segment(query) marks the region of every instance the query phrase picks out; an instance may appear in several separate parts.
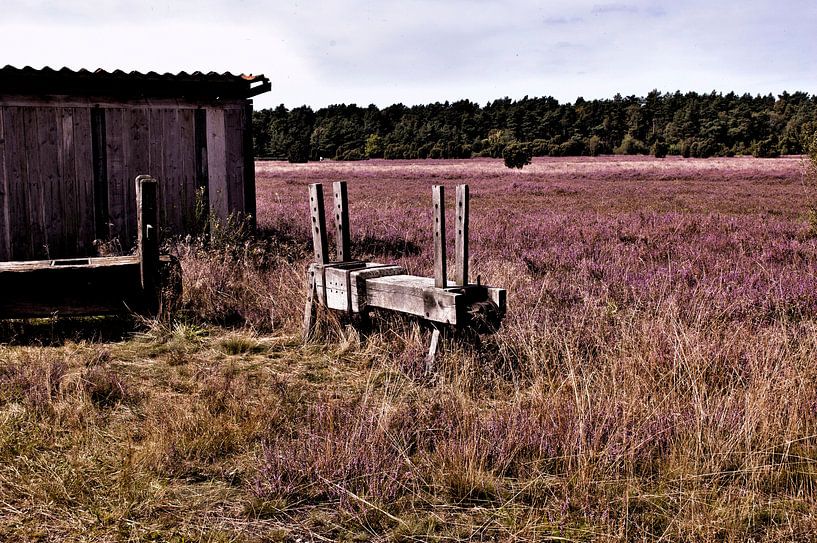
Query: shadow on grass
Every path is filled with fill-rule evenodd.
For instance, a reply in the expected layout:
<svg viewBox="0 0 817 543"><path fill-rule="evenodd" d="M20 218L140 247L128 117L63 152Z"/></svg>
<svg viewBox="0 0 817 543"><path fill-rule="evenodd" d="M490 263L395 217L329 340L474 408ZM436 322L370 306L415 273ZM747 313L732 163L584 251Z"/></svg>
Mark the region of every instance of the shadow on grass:
<svg viewBox="0 0 817 543"><path fill-rule="evenodd" d="M138 318L126 316L102 316L97 317L49 318L4 320L0 321L0 343L9 345L22 346L55 346L62 345L68 341L112 342L125 340L135 333L145 329L147 325Z"/></svg>

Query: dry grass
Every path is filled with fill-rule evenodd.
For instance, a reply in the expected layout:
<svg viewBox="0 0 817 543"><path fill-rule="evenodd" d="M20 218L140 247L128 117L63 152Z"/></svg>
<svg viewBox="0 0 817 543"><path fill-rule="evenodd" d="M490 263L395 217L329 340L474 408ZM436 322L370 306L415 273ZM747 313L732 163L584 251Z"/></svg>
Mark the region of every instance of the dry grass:
<svg viewBox="0 0 817 543"><path fill-rule="evenodd" d="M257 239L228 235L208 248L193 243L178 247L184 271L185 306L172 323L152 323L135 336L121 341L74 341L0 347L0 540L87 541L469 541L684 541L811 540L817 528L817 325L812 283L817 263L817 243L808 233L803 201L788 201L802 183L798 173L758 172L716 161L709 164L747 193L718 202L722 212L703 211L720 181L699 173L707 163L695 161L682 209L661 209L662 196L682 189L671 180L651 179L661 190L645 196L637 213L626 180L610 177L607 187L508 174L475 181L512 221L476 220L474 268L485 280L509 288L511 311L500 334L484 338L479 349L451 343L434 376L423 374L424 333L416 324L382 316L366 338L329 315L321 322L324 342L303 346L296 335L303 299L303 272L309 244L297 221L304 180L259 176L260 192L278 192L280 211ZM411 191L421 200L426 187L415 180L395 193L394 210L407 222L399 235L391 223L369 220L354 240L355 250L427 271L426 233L415 234L423 213L406 207ZM360 216L378 208L364 197L370 172L364 167L339 173L309 166L327 179L360 171L350 188ZM577 212L590 189L608 195L614 210ZM606 167L642 172L669 166L614 161ZM476 170L454 163L451 175L482 175ZM521 207L523 181L530 195Z"/></svg>

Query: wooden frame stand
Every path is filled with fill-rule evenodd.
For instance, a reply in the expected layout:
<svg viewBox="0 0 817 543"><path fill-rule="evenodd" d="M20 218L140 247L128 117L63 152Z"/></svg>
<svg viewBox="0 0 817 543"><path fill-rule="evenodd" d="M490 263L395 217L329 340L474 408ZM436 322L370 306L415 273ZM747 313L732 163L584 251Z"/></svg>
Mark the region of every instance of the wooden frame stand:
<svg viewBox="0 0 817 543"><path fill-rule="evenodd" d="M181 291L180 263L174 257L160 254L158 211L158 182L150 176L141 175L136 178L137 212L137 250L135 255L129 256L10 262L0 263L0 319L66 316L87 316L134 313L157 315L162 311L163 291L170 293L169 299L177 299Z"/></svg>
<svg viewBox="0 0 817 543"><path fill-rule="evenodd" d="M366 314L369 309L383 309L418 317L430 323L433 329L426 366L430 369L437 353L441 330L448 328L459 330L493 331L499 326L506 310L506 290L499 288L470 283L468 279L468 244L469 190L467 185L458 185L456 195L456 260L454 284L449 286L447 266L444 194L444 186L433 186L435 264L433 278L409 275L402 266L353 260L350 256L348 198L345 182L335 182L333 207L337 239L336 262L329 259L322 184L309 185L310 213L315 262L310 265L307 274L307 296L303 328L304 339L309 342L314 336L318 306L351 314Z"/></svg>

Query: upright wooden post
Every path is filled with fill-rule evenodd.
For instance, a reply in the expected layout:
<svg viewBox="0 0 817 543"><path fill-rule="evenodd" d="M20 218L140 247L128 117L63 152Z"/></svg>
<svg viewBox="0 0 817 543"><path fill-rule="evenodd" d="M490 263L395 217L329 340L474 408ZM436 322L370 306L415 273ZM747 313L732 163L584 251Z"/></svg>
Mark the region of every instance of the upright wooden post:
<svg viewBox="0 0 817 543"><path fill-rule="evenodd" d="M468 286L469 276L468 262L469 258L468 237L469 209L469 188L467 184L457 185L456 192L456 215L457 231L455 247L456 261L456 270L455 283L461 286Z"/></svg>
<svg viewBox="0 0 817 543"><path fill-rule="evenodd" d="M434 244L434 260L435 288L446 288L447 284L446 251L445 222L444 195L444 187L440 185L433 185Z"/></svg>
<svg viewBox="0 0 817 543"><path fill-rule="evenodd" d="M336 238L337 248L336 252L338 261L343 262L351 260L350 249L350 239L349 216L347 187L345 181L333 182L335 211Z"/></svg>
<svg viewBox="0 0 817 543"><path fill-rule="evenodd" d="M137 209L137 248L140 266L140 277L147 310L151 313L157 313L159 309L160 293L159 266L159 236L158 213L158 182L149 175L139 175L136 179Z"/></svg>
<svg viewBox="0 0 817 543"><path fill-rule="evenodd" d="M324 211L323 192L321 183L309 184L311 222L312 226L313 245L315 261L319 264L325 264L329 263L327 237Z"/></svg>

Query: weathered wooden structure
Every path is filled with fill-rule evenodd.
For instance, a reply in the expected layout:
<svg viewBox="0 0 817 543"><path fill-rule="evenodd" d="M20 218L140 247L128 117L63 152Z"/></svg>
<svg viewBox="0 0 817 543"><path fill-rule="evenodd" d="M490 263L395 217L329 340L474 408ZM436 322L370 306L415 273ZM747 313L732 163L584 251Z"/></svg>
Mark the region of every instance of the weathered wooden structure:
<svg viewBox="0 0 817 543"><path fill-rule="evenodd" d="M160 254L158 182L154 179L145 175L137 177L135 185L138 232L137 237L137 253L132 256L60 259L53 260L6 262L0 263L0 319L17 318L121 314L134 312L154 315L159 312L163 301L169 303L181 293L181 279L179 263L175 258Z"/></svg>
<svg viewBox="0 0 817 543"><path fill-rule="evenodd" d="M255 186L251 128L252 103L249 98L271 89L266 77L209 73L175 74L37 69L0 68L0 261L72 258L95 255L95 240L117 242L127 253L137 238L137 216L134 177L145 172L162 180L159 196L162 224L169 233L184 234L212 208L221 218L233 213L255 214Z"/></svg>
<svg viewBox="0 0 817 543"><path fill-rule="evenodd" d="M308 295L304 319L304 337L308 340L314 335L317 305L351 314L365 314L372 309L384 309L417 317L433 324L433 333L427 361L432 362L436 353L441 329L492 331L498 327L506 311L506 290L469 282L468 257L469 190L467 185L457 186L456 219L456 264L454 285L448 285L445 227L444 186L433 186L435 278L409 275L402 266L359 261L351 259L347 187L345 182L334 182L334 215L337 244L336 261L331 262L329 257L322 184L309 185L310 213L315 262L308 267Z"/></svg>

